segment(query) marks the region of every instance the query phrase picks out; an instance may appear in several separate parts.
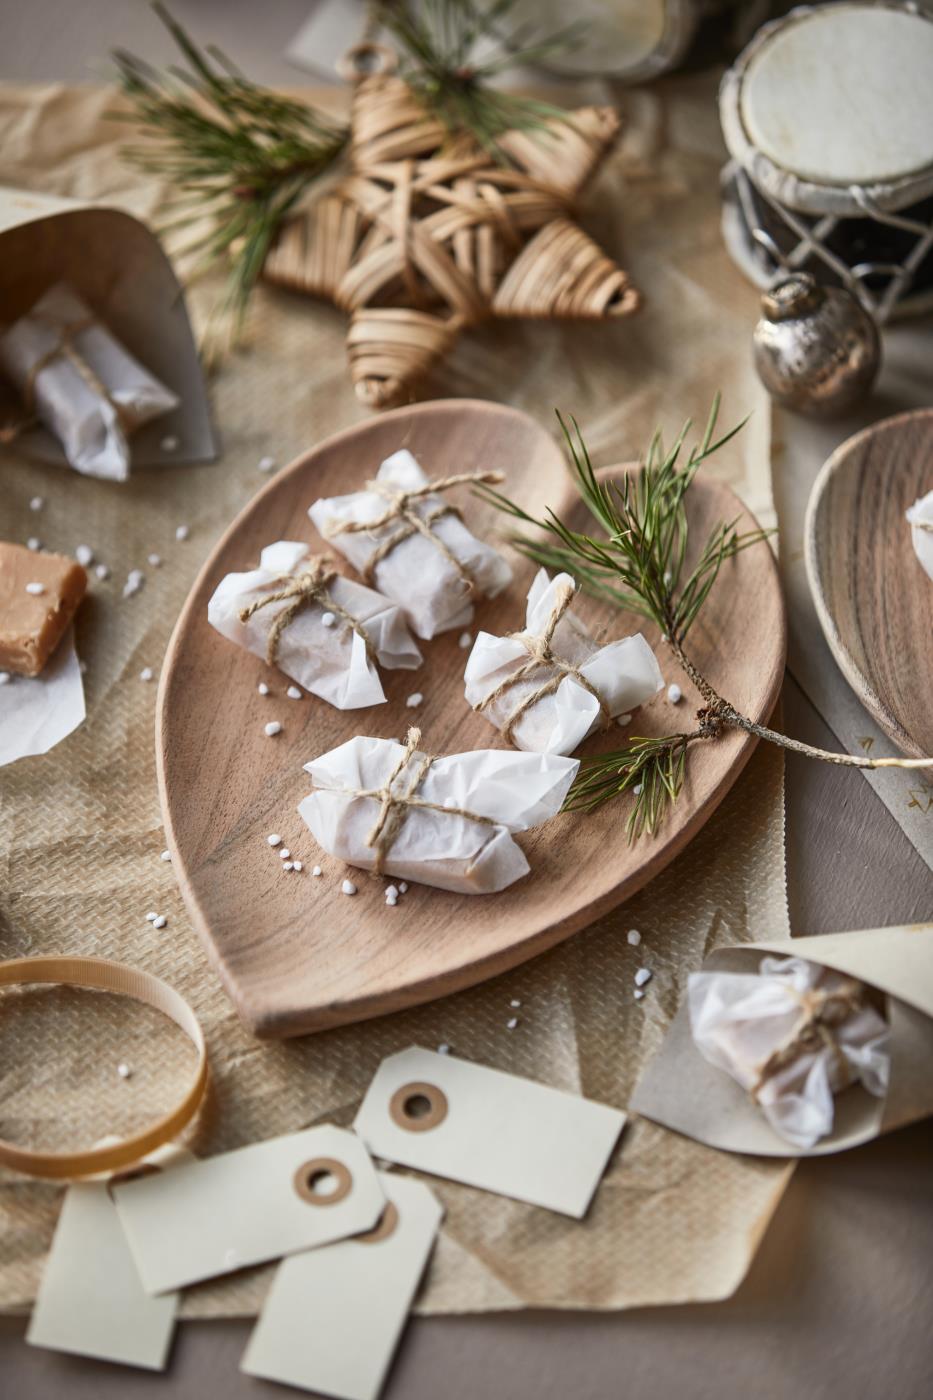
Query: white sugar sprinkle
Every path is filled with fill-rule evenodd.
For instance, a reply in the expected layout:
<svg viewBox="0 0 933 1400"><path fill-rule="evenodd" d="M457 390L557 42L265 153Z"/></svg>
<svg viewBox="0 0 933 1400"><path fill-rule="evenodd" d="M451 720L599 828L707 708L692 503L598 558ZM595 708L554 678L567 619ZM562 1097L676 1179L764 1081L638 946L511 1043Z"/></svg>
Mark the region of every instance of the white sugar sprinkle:
<svg viewBox="0 0 933 1400"><path fill-rule="evenodd" d="M269 473L276 467L276 460L273 456L262 456L257 464L257 470L262 473Z"/></svg>
<svg viewBox="0 0 933 1400"><path fill-rule="evenodd" d="M437 1046L437 1053L444 1055L450 1054L450 1044L443 1042Z"/></svg>
<svg viewBox="0 0 933 1400"><path fill-rule="evenodd" d="M95 567L94 571L96 576L99 580L104 581L108 579L110 575L110 569L106 564L98 563Z"/></svg>
<svg viewBox="0 0 933 1400"><path fill-rule="evenodd" d="M189 526L186 524L181 524L175 528L175 539L180 542L183 542L188 539L190 532Z"/></svg>
<svg viewBox="0 0 933 1400"><path fill-rule="evenodd" d="M678 704L682 699L682 689L675 683L668 685L667 698L671 704Z"/></svg>
<svg viewBox="0 0 933 1400"><path fill-rule="evenodd" d="M334 614L329 611L325 611L322 615L321 622L324 627L331 628L335 625L336 619Z"/></svg>
<svg viewBox="0 0 933 1400"><path fill-rule="evenodd" d="M386 889L385 892L387 898L391 897L395 900L398 896L399 892L398 887L391 883Z"/></svg>
<svg viewBox="0 0 933 1400"><path fill-rule="evenodd" d="M636 972L634 979L636 987L641 987L651 980L653 974L650 969L643 967Z"/></svg>
<svg viewBox="0 0 933 1400"><path fill-rule="evenodd" d="M270 834L266 837L268 843L272 848L280 845L282 841L282 837L277 834Z"/></svg>
<svg viewBox="0 0 933 1400"><path fill-rule="evenodd" d="M283 862L282 869L285 871L293 871L293 862L287 860Z"/></svg>
<svg viewBox="0 0 933 1400"><path fill-rule="evenodd" d="M637 946L640 944L642 936L639 930L632 928L627 933L627 943L632 946Z"/></svg>
<svg viewBox="0 0 933 1400"><path fill-rule="evenodd" d="M414 708L420 706L423 700L423 695L419 692L415 692L408 696L406 703L407 707Z"/></svg>
<svg viewBox="0 0 933 1400"><path fill-rule="evenodd" d="M155 920L158 916L157 912L151 911L146 914L146 920L151 923Z"/></svg>
<svg viewBox="0 0 933 1400"><path fill-rule="evenodd" d="M159 929L164 928L167 923L167 918L163 915L158 915L152 922L154 928Z"/></svg>
<svg viewBox="0 0 933 1400"><path fill-rule="evenodd" d="M156 568L161 566L162 560L160 555L156 553L150 553L148 556L148 561L149 565Z"/></svg>
<svg viewBox="0 0 933 1400"><path fill-rule="evenodd" d="M27 547L30 551L35 552L39 551L41 548L41 541L35 537L30 537L27 541Z"/></svg>
<svg viewBox="0 0 933 1400"><path fill-rule="evenodd" d="M387 907L396 907L398 900L398 895L392 896L387 894L385 901Z"/></svg>
<svg viewBox="0 0 933 1400"><path fill-rule="evenodd" d="M42 510L45 504L45 499L40 496L34 496L29 503L30 509L34 512L38 512Z"/></svg>
<svg viewBox="0 0 933 1400"><path fill-rule="evenodd" d="M265 736L273 737L279 734L282 730L282 724L277 721L270 721L264 727Z"/></svg>
<svg viewBox="0 0 933 1400"><path fill-rule="evenodd" d="M506 1028L510 1030L514 1030L519 1024L519 1019L516 1017L511 1017L506 1023Z"/></svg>
<svg viewBox="0 0 933 1400"><path fill-rule="evenodd" d="M639 783L633 787L633 793L637 796L641 794L643 790L643 784Z"/></svg>
<svg viewBox="0 0 933 1400"><path fill-rule="evenodd" d="M268 684L264 682L260 682L257 687L258 693L262 696L266 696L270 693Z"/></svg>
<svg viewBox="0 0 933 1400"><path fill-rule="evenodd" d="M348 879L344 879L341 886L342 894L349 896L354 896L357 892L357 887L353 882Z"/></svg>
<svg viewBox="0 0 933 1400"><path fill-rule="evenodd" d="M179 440L177 436L169 434L162 438L160 445L161 450L165 452L173 452L179 447Z"/></svg>
<svg viewBox="0 0 933 1400"><path fill-rule="evenodd" d="M171 861L171 853L168 849L161 851L160 858L162 861L169 862Z"/></svg>
<svg viewBox="0 0 933 1400"><path fill-rule="evenodd" d="M293 700L299 700L303 698L303 692L296 686L292 685L287 688L286 695Z"/></svg>
<svg viewBox="0 0 933 1400"><path fill-rule="evenodd" d="M128 598L137 593L143 586L145 577L141 570L133 569L129 573L123 588L123 597Z"/></svg>
<svg viewBox="0 0 933 1400"><path fill-rule="evenodd" d="M319 865L315 865L312 869L312 876L319 877L323 874L322 869Z"/></svg>
<svg viewBox="0 0 933 1400"><path fill-rule="evenodd" d="M520 999L514 999L514 998L510 1000L510 1007L515 1008L520 1008L522 1004Z"/></svg>
<svg viewBox="0 0 933 1400"><path fill-rule="evenodd" d="M9 684L11 681L11 674L3 670L0 674L0 686Z"/></svg>
<svg viewBox="0 0 933 1400"><path fill-rule="evenodd" d="M30 582L25 585L25 591L29 594L35 596L42 595L45 591L44 585L40 582Z"/></svg>
<svg viewBox="0 0 933 1400"><path fill-rule="evenodd" d="M632 719L632 713L626 713L617 717L617 723L620 727L624 727L631 723Z"/></svg>
<svg viewBox="0 0 933 1400"><path fill-rule="evenodd" d="M117 1075L123 1079L128 1079L131 1075L130 1067L125 1063L120 1062L117 1067Z"/></svg>
<svg viewBox="0 0 933 1400"><path fill-rule="evenodd" d="M661 640L663 643L667 643L669 639L668 634L662 632L661 636Z"/></svg>
<svg viewBox="0 0 933 1400"><path fill-rule="evenodd" d="M94 553L91 547L85 544L79 544L75 549L75 557L78 563L85 567L89 566L93 561Z"/></svg>
<svg viewBox="0 0 933 1400"><path fill-rule="evenodd" d="M289 849L287 847L283 847L278 853L280 858L284 860L288 860L291 854Z"/></svg>
<svg viewBox="0 0 933 1400"><path fill-rule="evenodd" d="M645 995L643 988L636 988L633 993L634 999L637 1001L643 999Z"/></svg>
<svg viewBox="0 0 933 1400"><path fill-rule="evenodd" d="M409 887L407 881L400 881L398 888L401 894L405 894Z"/></svg>
<svg viewBox="0 0 933 1400"><path fill-rule="evenodd" d="M299 860L293 861L293 869L297 872L301 872L303 869L303 863Z"/></svg>
<svg viewBox="0 0 933 1400"><path fill-rule="evenodd" d="M472 634L468 631L464 631L460 636L458 640L459 647L462 649L469 649L472 645Z"/></svg>
<svg viewBox="0 0 933 1400"><path fill-rule="evenodd" d="M139 678L141 681L148 682L153 679L153 669L147 666L140 671Z"/></svg>

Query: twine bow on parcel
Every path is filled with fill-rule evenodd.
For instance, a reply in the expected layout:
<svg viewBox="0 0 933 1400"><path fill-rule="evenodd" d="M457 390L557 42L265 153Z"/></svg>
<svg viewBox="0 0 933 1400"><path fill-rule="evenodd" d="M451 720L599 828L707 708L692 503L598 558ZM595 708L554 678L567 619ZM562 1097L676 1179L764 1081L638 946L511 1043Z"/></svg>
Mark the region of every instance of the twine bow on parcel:
<svg viewBox="0 0 933 1400"><path fill-rule="evenodd" d="M436 758L423 753L416 765L413 760L421 740L421 731L413 726L408 732L404 752L381 788L353 790L349 795L376 799L381 805L375 824L366 838L366 845L375 851L374 875L383 874L385 859L410 809L415 808L433 811L449 816L459 816L475 822L493 826L497 824L494 819L465 809L428 801L416 795ZM407 785L396 790L396 783L407 778Z"/></svg>
<svg viewBox="0 0 933 1400"><path fill-rule="evenodd" d="M97 317L89 315L70 322L63 322L39 315L33 310L32 317L46 321L58 335L58 340L31 365L22 388L23 416L19 421L3 426L2 441L10 442L35 421L36 407L36 384L41 373L58 359L66 358L94 394L106 400L114 411L121 429L125 432L132 422L132 416L129 410L115 400L107 386L74 344L79 335L97 323Z"/></svg>
<svg viewBox="0 0 933 1400"><path fill-rule="evenodd" d="M437 520L446 515L462 516L455 504L443 502L421 514L410 503L427 496L440 493L463 484L500 484L504 479L503 473L496 471L457 474L429 482L422 486L406 490L395 489L387 483L374 480L366 483L365 490L377 495L388 502L388 508L381 516L369 521L337 521L327 526L324 532L331 539L342 533L375 532L398 521L401 527L379 542L361 570L364 580L372 585L376 567L390 552L406 539L419 532L434 545L455 570L468 588L473 588L473 579L463 564L431 527Z"/></svg>
<svg viewBox="0 0 933 1400"><path fill-rule="evenodd" d="M375 665L375 650L365 629L355 616L336 602L328 590L331 582L338 576L329 557L309 559L307 566L301 573L284 577L282 588L255 601L239 611L239 619L244 624L258 611L277 602L285 601L288 605L280 610L274 619L267 638L267 660L270 665L276 665L280 639L283 632L305 608L317 602L341 618L363 641L368 659Z"/></svg>
<svg viewBox="0 0 933 1400"><path fill-rule="evenodd" d="M771 1053L760 1068L757 1081L750 1091L753 1100L758 1101L762 1090L767 1082L801 1055L808 1052L815 1052L824 1047L830 1050L840 1067L847 1068L848 1064L835 1036L834 1030L865 1005L864 988L858 981L848 980L836 990L813 988L800 992L790 986L785 988L799 1003L803 1016L782 1044Z"/></svg>
<svg viewBox="0 0 933 1400"><path fill-rule="evenodd" d="M522 631L509 634L509 639L520 643L529 654L528 660L496 686L493 690L473 707L478 711L482 711L512 688L542 669L552 669L554 674L517 703L508 716L500 731L509 742L514 744L513 727L538 701L555 692L566 677L572 677L597 700L601 712L603 729L612 721L608 706L602 695L577 666L556 655L552 646L555 630L574 597L574 588L567 584L558 589L556 600L543 631L538 634Z"/></svg>

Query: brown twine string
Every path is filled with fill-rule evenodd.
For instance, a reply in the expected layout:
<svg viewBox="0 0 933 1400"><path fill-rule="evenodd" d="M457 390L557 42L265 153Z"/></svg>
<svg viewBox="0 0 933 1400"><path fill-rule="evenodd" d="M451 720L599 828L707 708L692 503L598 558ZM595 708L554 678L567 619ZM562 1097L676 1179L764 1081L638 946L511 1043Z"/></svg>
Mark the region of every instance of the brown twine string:
<svg viewBox="0 0 933 1400"><path fill-rule="evenodd" d="M810 989L801 993L792 988L787 989L799 1001L804 1017L792 1030L783 1043L775 1049L760 1068L757 1081L751 1090L751 1097L757 1101L766 1082L801 1055L825 1047L831 1050L839 1065L846 1065L845 1057L833 1033L835 1028L864 1006L864 988L858 981L850 980L835 991L817 988Z"/></svg>
<svg viewBox="0 0 933 1400"><path fill-rule="evenodd" d="M406 773L421 740L421 731L413 726L408 732L404 751L382 788L352 791L354 797L368 797L380 802L380 810L375 823L366 838L366 845L375 851L374 874L382 875L385 859L400 830L409 809L417 808L465 818L482 824L497 825L494 819L468 810L427 801L415 795L435 760L434 756L422 754L418 763ZM393 785L404 775L410 779L404 792L396 792Z"/></svg>
<svg viewBox="0 0 933 1400"><path fill-rule="evenodd" d="M599 691L575 665L557 656L551 647L555 630L573 598L574 588L565 584L558 592L554 607L542 632L538 635L522 632L509 634L509 639L521 643L529 654L529 659L502 681L483 699L473 707L478 711L482 711L509 690L541 669L553 669L553 675L515 705L500 730L507 741L514 744L513 728L526 712L539 701L557 690L565 677L570 676L585 688L599 703L604 729L612 720L607 704Z"/></svg>
<svg viewBox="0 0 933 1400"><path fill-rule="evenodd" d="M59 333L59 341L38 358L29 369L22 392L25 406L26 418L16 431L21 431L35 420L36 404L36 383L40 374L59 358L66 358L75 369L93 393L105 399L112 407L122 428L126 430L132 419L127 408L116 402L107 386L77 348L74 342L79 335L97 323L97 317L90 315L69 323L61 323L36 313L31 314L36 319L43 320Z"/></svg>
<svg viewBox="0 0 933 1400"><path fill-rule="evenodd" d="M329 558L311 558L302 573L289 577L282 588L253 602L239 612L240 621L246 623L256 612L276 602L293 600L274 617L267 639L267 662L276 666L279 643L282 633L306 607L315 601L334 613L362 639L368 659L375 665L376 655L369 636L357 618L334 600L327 587L337 575Z"/></svg>
<svg viewBox="0 0 933 1400"><path fill-rule="evenodd" d="M924 520L912 520L910 523L913 528L919 529L922 531L933 533L933 521Z"/></svg>
<svg viewBox="0 0 933 1400"><path fill-rule="evenodd" d="M343 533L375 532L396 521L400 521L400 528L381 540L360 570L366 583L373 583L376 566L404 540L419 532L433 544L452 566L468 588L473 588L474 581L468 570L431 527L442 516L450 514L461 516L458 507L444 503L421 514L411 507L410 502L468 483L499 484L505 479L501 472L464 473L448 476L411 490L399 491L382 482L370 480L364 488L389 502L389 508L375 520L334 522L326 526L323 532L330 540Z"/></svg>

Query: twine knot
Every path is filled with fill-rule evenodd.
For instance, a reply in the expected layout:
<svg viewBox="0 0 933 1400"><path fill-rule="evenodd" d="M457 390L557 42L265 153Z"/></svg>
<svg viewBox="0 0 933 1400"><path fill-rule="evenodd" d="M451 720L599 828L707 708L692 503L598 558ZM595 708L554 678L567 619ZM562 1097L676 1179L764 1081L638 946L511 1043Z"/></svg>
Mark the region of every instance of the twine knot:
<svg viewBox="0 0 933 1400"><path fill-rule="evenodd" d="M802 1054L828 1048L841 1068L847 1068L848 1064L835 1036L835 1030L864 1006L864 987L857 981L848 978L838 989L810 988L802 992L790 987L785 988L799 1003L803 1015L783 1043L771 1053L760 1068L757 1081L751 1090L751 1097L757 1101L766 1082Z"/></svg>
<svg viewBox="0 0 933 1400"><path fill-rule="evenodd" d="M276 665L280 639L283 632L305 608L316 602L335 614L360 637L364 644L368 660L375 665L376 655L369 636L357 618L333 599L328 586L337 575L330 557L311 557L300 573L283 577L281 588L254 601L239 611L239 620L245 624L256 612L275 603L284 601L288 604L276 614L267 637L266 659L269 665Z"/></svg>

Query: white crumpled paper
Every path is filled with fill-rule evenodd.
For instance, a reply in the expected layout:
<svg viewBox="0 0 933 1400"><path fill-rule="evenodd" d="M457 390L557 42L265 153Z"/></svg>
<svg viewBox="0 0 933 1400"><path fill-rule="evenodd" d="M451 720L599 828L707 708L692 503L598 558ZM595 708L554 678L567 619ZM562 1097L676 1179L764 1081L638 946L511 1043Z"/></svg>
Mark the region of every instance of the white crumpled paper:
<svg viewBox="0 0 933 1400"><path fill-rule="evenodd" d="M505 750L479 750L436 758L413 794L412 783L424 754L416 749L391 786L395 796L414 796L447 811L408 806L396 834L384 854L382 873L465 894L492 893L506 887L529 872L529 862L510 834L539 825L557 813L580 764L575 760L552 755L526 754ZM381 791L406 755L406 747L394 740L358 736L305 765L316 787L297 809L324 851L368 871L377 868L376 848L367 842L381 811L380 797L359 795ZM475 820L450 808L492 820Z"/></svg>
<svg viewBox="0 0 933 1400"><path fill-rule="evenodd" d="M577 667L598 692L613 719L651 699L663 686L663 678L653 650L640 633L599 647L581 621L569 610L564 612L553 631L552 648L556 657ZM515 710L556 673L554 667L541 666L483 707L482 702L531 658L521 639L478 633L465 670L465 699L501 730ZM513 724L512 738L518 749L568 755L602 723L600 701L571 675L565 675L556 690L532 703ZM541 637L563 592L576 588L571 576L563 572L551 580L542 567L534 579L527 600L525 635Z"/></svg>
<svg viewBox="0 0 933 1400"><path fill-rule="evenodd" d="M727 1073L750 1093L756 1090L762 1069L773 1052L785 1045L806 1018L801 996L815 989L833 993L852 986L852 980L822 966L797 958L763 958L758 975L718 972L696 972L688 978L688 1005L692 1035L699 1051L708 1062ZM808 1149L833 1130L834 1095L857 1081L878 1098L886 1096L890 1064L887 1022L867 1003L826 1032L832 1038L818 1050L805 1050L762 1082L754 1095L773 1130L797 1148Z"/></svg>
<svg viewBox="0 0 933 1400"><path fill-rule="evenodd" d="M32 677L2 673L10 678L0 685L0 767L26 756L47 753L84 721L86 713L82 675L75 647L73 628L69 628L39 675Z"/></svg>
<svg viewBox="0 0 933 1400"><path fill-rule="evenodd" d="M906 511L906 518L911 526L911 535L913 547L919 561L928 576L933 580L933 489L917 501Z"/></svg>
<svg viewBox="0 0 933 1400"><path fill-rule="evenodd" d="M380 591L403 607L417 636L427 640L441 632L464 626L473 618L472 592L446 555L419 531L398 542L375 567L374 582ZM320 533L363 574L375 549L388 537L399 531L400 522L393 521L374 531L331 533L334 525L349 521L364 522L381 518L391 503L376 492L364 490L345 496L318 499L307 512ZM432 522L431 530L468 572L478 593L492 598L508 586L513 574L509 565L495 549L475 537L457 515L449 512ZM415 490L428 484L430 480L409 451L400 449L381 464L375 479L399 492ZM430 494L412 500L411 508L423 517L446 503L441 495Z"/></svg>
<svg viewBox="0 0 933 1400"><path fill-rule="evenodd" d="M129 476L130 458L127 435L143 424L178 407L177 395L152 376L115 338L103 324L96 320L71 336L69 342L78 357L108 390L109 397L100 393L65 353L58 354L36 374L33 389L36 416L60 441L70 465L82 474L123 481ZM22 393L26 391L30 376L37 362L61 345L63 331L92 317L90 309L70 287L60 282L49 288L31 309L0 336L0 366Z"/></svg>
<svg viewBox="0 0 933 1400"><path fill-rule="evenodd" d="M363 637L338 615L330 627L323 623L328 610L325 600L313 601L303 608L280 633L276 655L278 669L339 709L353 709L381 703L386 699L377 670L369 658ZM277 592L289 578L300 573L312 552L307 544L282 540L262 549L259 568L224 577L208 604L208 620L221 634L265 660L268 636L276 615L295 601L289 598L260 609L243 623L238 613L263 596ZM403 611L383 595L338 574L326 586L328 595L361 624L380 663L390 669L414 669L422 664L422 656L407 627Z"/></svg>

